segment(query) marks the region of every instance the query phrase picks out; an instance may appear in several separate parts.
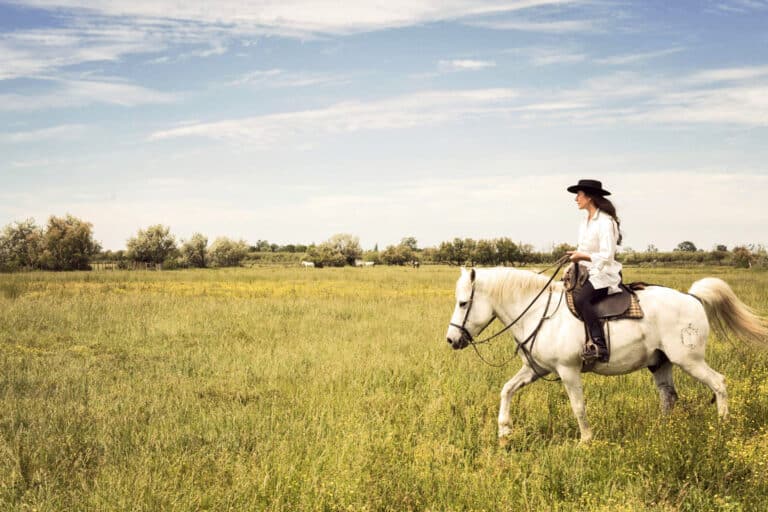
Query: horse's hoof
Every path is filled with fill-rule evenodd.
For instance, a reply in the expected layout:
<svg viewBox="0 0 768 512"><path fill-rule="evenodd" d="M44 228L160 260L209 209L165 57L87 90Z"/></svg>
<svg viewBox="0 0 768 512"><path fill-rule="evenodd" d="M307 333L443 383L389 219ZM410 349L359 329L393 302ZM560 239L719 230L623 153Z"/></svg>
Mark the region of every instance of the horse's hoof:
<svg viewBox="0 0 768 512"><path fill-rule="evenodd" d="M511 447L512 441L511 437L510 435L506 435L498 438L499 447L503 449L507 449Z"/></svg>

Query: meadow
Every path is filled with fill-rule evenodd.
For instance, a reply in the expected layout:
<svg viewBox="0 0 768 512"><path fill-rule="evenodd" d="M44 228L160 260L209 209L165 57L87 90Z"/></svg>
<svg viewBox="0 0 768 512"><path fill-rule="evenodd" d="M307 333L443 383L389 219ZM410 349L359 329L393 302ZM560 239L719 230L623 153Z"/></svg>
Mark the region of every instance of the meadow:
<svg viewBox="0 0 768 512"><path fill-rule="evenodd" d="M458 268L429 266L420 268L310 269L273 267L152 272L124 271L0 274L0 510L39 511L98 510L268 510L432 511L505 510L691 510L768 511L768 354L754 351L736 341L710 338L707 361L728 379L732 418L719 423L709 389L675 369L680 402L669 417L660 416L657 392L647 371L615 378L585 375L585 396L596 440L589 446L578 445L578 429L562 385L538 381L513 399L514 434L510 448L498 447L496 419L500 387L520 366L519 359L502 369L485 366L471 350L453 352L444 340ZM626 280L644 280L684 290L698 277L713 274L728 281L742 300L768 316L768 271L715 267L669 269L626 268ZM500 360L512 351L512 340L503 339L482 351L489 359Z"/></svg>

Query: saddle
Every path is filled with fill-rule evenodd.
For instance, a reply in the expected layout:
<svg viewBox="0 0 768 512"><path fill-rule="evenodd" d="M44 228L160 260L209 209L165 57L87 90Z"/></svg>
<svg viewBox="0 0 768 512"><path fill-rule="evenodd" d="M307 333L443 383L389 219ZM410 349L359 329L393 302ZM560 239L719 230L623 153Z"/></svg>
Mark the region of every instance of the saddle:
<svg viewBox="0 0 768 512"><path fill-rule="evenodd" d="M641 319L644 315L635 291L645 287L640 283L632 283L625 285L622 281L619 286L622 292L608 295L595 304L595 311L600 319ZM573 296L584 284L589 277L586 272L579 272L580 265L572 264L567 267L563 277L566 293L566 301L570 311L577 319L583 320L575 308Z"/></svg>

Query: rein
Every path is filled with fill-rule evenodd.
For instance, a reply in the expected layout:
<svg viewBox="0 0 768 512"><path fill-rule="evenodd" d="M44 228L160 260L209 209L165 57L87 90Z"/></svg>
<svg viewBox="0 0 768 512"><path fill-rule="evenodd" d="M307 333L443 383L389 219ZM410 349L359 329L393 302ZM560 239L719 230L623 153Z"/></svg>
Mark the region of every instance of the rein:
<svg viewBox="0 0 768 512"><path fill-rule="evenodd" d="M551 380L545 378L545 374L540 374L531 354L536 337L545 320L549 319L558 310L566 291L561 292L557 305L551 314L547 315L552 298L552 290L549 286L558 274L562 267L569 262L569 258L566 254L554 264L539 272L540 274L553 267L557 267L547 282L523 311L511 322L498 332L482 340L475 341L465 327L472 307L475 291L475 283L472 281L472 289L465 316L461 325L451 323L450 325L459 328L468 339L478 357L485 363L494 367L502 367L509 363L516 355L518 351L522 351L531 368L538 377L544 380ZM549 289L546 306L542 316L533 332L522 342L513 336L517 347L512 358L501 363L496 364L488 361L480 354L477 345L488 343L508 330L518 322L530 309L547 289ZM496 318L495 314L486 326ZM560 379L550 379L555 381ZM527 346L529 342L531 347Z"/></svg>

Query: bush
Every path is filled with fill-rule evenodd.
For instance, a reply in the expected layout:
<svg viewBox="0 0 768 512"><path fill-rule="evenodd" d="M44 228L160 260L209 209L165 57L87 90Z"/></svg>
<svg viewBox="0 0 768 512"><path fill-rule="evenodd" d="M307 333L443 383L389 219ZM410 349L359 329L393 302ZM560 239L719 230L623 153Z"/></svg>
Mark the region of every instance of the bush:
<svg viewBox="0 0 768 512"><path fill-rule="evenodd" d="M128 258L134 261L157 264L161 264L177 252L175 238L170 233L170 228L162 225L153 225L144 230L139 230L136 236L131 238L127 242L127 254Z"/></svg>
<svg viewBox="0 0 768 512"><path fill-rule="evenodd" d="M100 251L100 245L93 240L92 224L67 214L66 218L51 216L42 239L42 253L40 257L40 266L45 269L52 270L90 270L90 260Z"/></svg>
<svg viewBox="0 0 768 512"><path fill-rule="evenodd" d="M244 240L235 241L225 237L218 237L208 250L208 254L210 261L214 266L221 267L226 267L239 266L248 253L249 248Z"/></svg>

